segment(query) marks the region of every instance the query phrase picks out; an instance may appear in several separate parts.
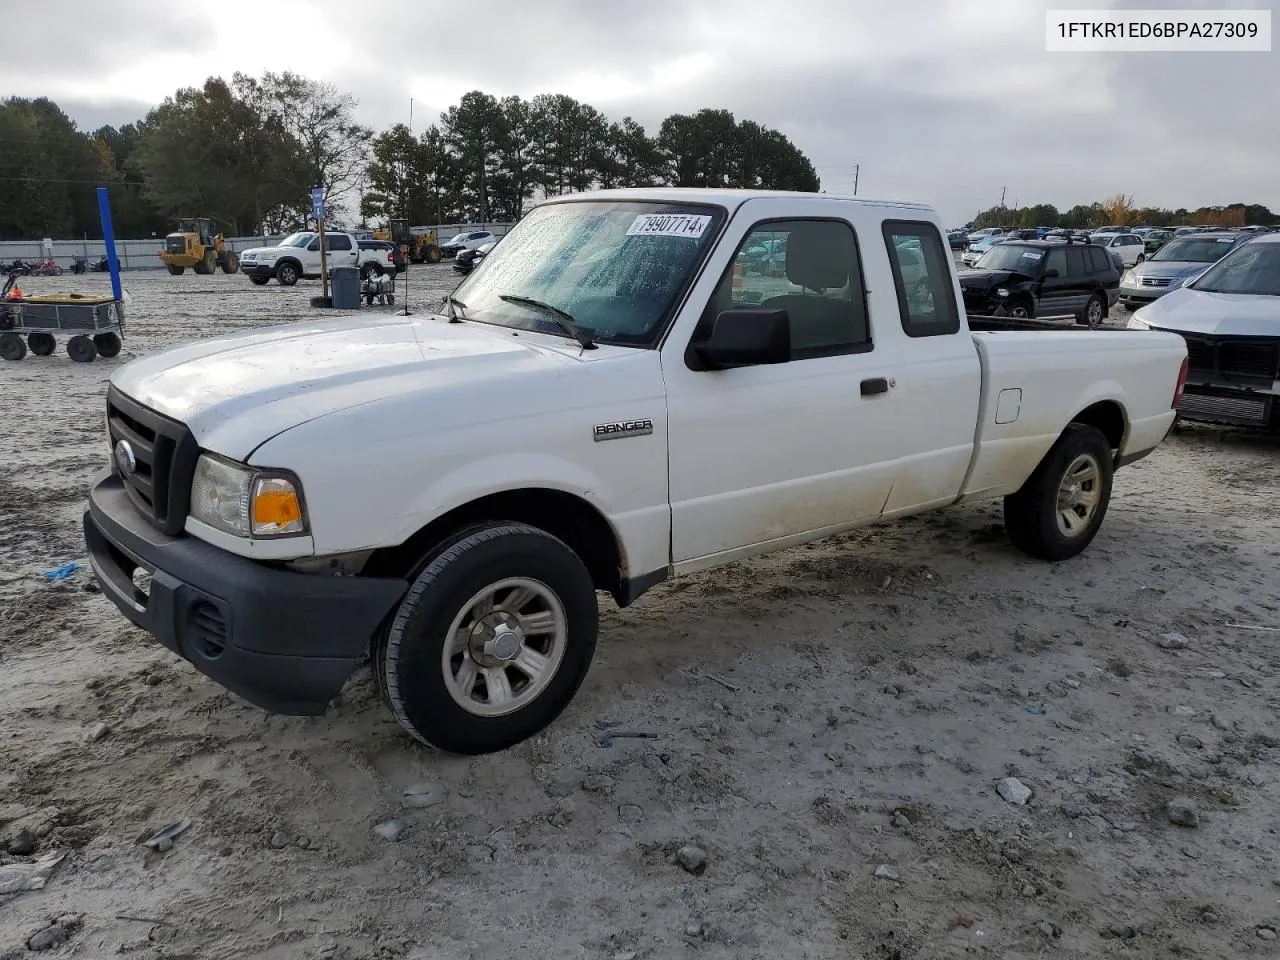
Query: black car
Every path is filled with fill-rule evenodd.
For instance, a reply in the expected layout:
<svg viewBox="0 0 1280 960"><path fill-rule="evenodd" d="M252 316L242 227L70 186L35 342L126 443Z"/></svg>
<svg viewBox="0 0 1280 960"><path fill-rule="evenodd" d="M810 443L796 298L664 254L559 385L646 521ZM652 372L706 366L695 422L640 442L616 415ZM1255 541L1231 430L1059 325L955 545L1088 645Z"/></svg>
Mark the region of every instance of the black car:
<svg viewBox="0 0 1280 960"><path fill-rule="evenodd" d="M469 273L474 267L495 245L496 241L492 241L475 248L462 250L456 254L453 269L460 273Z"/></svg>
<svg viewBox="0 0 1280 960"><path fill-rule="evenodd" d="M977 316L998 314L1018 318L1072 316L1078 324L1095 327L1101 324L1119 298L1120 271L1104 248L1087 243L1020 240L997 244L981 258L973 269L960 270L959 277L967 313Z"/></svg>
<svg viewBox="0 0 1280 960"><path fill-rule="evenodd" d="M968 242L968 232L963 230L957 230L948 232L948 244L951 250L964 250Z"/></svg>

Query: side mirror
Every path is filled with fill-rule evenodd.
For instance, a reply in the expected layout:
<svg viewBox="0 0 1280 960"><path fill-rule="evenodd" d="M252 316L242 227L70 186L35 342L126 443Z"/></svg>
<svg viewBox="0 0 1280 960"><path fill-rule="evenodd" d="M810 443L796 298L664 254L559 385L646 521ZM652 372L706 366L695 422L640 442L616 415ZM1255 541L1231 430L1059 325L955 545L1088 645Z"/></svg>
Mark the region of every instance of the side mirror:
<svg viewBox="0 0 1280 960"><path fill-rule="evenodd" d="M1043 275L1044 278L1055 278L1060 276L1060 272L1055 268L1046 269Z"/></svg>
<svg viewBox="0 0 1280 960"><path fill-rule="evenodd" d="M695 349L699 359L710 369L722 369L756 365L786 363L791 359L791 337L789 315L784 309L739 308L724 311L717 316L708 339Z"/></svg>

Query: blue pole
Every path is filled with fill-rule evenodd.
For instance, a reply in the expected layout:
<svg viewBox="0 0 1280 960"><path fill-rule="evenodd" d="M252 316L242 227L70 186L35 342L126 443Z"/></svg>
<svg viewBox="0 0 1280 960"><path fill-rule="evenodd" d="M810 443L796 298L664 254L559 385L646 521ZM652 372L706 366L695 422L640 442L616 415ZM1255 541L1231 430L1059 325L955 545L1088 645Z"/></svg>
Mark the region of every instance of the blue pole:
<svg viewBox="0 0 1280 960"><path fill-rule="evenodd" d="M119 273L119 268L107 188L98 186L97 191L99 209L112 287L113 297L116 301L122 301L123 297Z"/></svg>

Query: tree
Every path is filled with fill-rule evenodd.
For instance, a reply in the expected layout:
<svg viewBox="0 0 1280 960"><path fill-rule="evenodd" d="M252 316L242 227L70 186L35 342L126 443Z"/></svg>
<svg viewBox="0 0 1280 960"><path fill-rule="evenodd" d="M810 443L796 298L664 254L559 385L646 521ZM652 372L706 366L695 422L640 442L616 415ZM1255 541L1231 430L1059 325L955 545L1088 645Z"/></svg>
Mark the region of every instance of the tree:
<svg viewBox="0 0 1280 960"><path fill-rule="evenodd" d="M442 114L440 126L444 145L455 160L454 183L467 218L485 222L490 218L490 179L497 171L497 162L501 147L506 137L505 118L497 99L480 91L471 91L463 96L459 104Z"/></svg>
<svg viewBox="0 0 1280 960"><path fill-rule="evenodd" d="M165 216L210 216L232 234L255 232L268 221L287 222L300 201L296 194L295 174L303 162L301 147L272 117L260 115L257 105L239 96L220 78L210 78L202 88L186 88L178 91L148 115L142 140L136 149L136 162L146 184L146 195Z"/></svg>
<svg viewBox="0 0 1280 960"><path fill-rule="evenodd" d="M291 164L287 173L301 206L306 206L311 187L324 187L326 208L338 208L356 186L367 165L369 144L374 131L354 121L354 113L358 103L354 96L341 92L332 84L315 81L288 71L279 74L267 71L259 81L240 73L234 74L234 82L240 95L260 116L273 122L283 134L298 145L300 162Z"/></svg>
<svg viewBox="0 0 1280 960"><path fill-rule="evenodd" d="M1108 219L1106 225L1115 225L1120 226L1127 225L1133 205L1133 200L1131 196L1126 196L1121 193L1108 198L1103 202L1102 206Z"/></svg>
<svg viewBox="0 0 1280 960"><path fill-rule="evenodd" d="M360 217L407 217L412 221L421 220L425 206L425 176L424 149L421 141L413 137L408 127L403 124L397 124L379 135L372 141L371 160L367 168L368 188L361 201Z"/></svg>

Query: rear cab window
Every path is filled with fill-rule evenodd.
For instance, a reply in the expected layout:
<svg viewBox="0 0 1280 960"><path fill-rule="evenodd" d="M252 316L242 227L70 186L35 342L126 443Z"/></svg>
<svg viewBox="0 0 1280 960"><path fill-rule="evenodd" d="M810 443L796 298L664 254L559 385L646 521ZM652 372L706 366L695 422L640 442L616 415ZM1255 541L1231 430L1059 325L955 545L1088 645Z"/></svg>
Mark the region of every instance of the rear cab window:
<svg viewBox="0 0 1280 960"><path fill-rule="evenodd" d="M959 312L953 286L948 257L938 230L933 224L923 221L885 220L881 227L893 273L902 326L908 337L922 337L955 334L960 330Z"/></svg>

